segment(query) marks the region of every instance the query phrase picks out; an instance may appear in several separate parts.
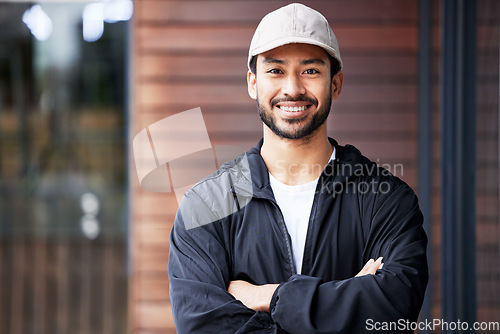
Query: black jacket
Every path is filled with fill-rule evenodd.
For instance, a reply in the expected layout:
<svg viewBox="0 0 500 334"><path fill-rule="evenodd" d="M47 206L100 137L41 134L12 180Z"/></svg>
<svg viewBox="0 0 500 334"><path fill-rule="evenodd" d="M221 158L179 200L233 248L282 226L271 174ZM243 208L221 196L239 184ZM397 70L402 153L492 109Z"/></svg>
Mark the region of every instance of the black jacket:
<svg viewBox="0 0 500 334"><path fill-rule="evenodd" d="M415 194L407 184L370 161L351 145L341 146L331 139L336 148L336 159L326 166L318 182L310 217L301 273L296 273L289 237L281 212L275 200L269 183L268 172L260 154L261 141L257 147L225 164L214 174L201 181L186 193L178 210L171 236L169 264L170 296L177 333L372 333L384 324L393 326L391 332L402 331L407 321L416 321L421 307L428 278L426 255L427 238L422 226L423 219ZM254 284L281 283L271 301L270 314L249 309L227 292L228 283L233 280L244 280ZM384 267L375 274L354 278L368 260L383 256Z"/></svg>

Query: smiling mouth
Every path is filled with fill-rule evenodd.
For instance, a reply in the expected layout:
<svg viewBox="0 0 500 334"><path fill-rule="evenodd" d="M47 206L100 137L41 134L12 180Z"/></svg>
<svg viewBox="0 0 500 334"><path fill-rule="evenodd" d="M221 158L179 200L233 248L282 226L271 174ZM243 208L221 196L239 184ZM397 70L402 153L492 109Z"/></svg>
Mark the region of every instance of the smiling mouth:
<svg viewBox="0 0 500 334"><path fill-rule="evenodd" d="M290 106L286 106L278 105L277 107L282 110L288 112L298 112L303 111L309 107L310 105L301 106L297 107L297 106L292 107Z"/></svg>

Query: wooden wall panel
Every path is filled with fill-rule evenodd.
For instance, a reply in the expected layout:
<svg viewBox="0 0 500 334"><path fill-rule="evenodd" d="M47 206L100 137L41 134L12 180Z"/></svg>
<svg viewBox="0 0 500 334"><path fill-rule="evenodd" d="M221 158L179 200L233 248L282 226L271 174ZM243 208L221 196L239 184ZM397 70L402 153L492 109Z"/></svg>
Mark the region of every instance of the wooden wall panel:
<svg viewBox="0 0 500 334"><path fill-rule="evenodd" d="M173 1L144 0L143 8L139 18L141 22L164 24L175 22L190 23L196 24L217 22L239 24L248 22L253 23L257 22L267 13L291 2L288 1L245 0L227 1L207 1L203 0L191 1L177 0ZM377 0L375 5L372 0L335 0L334 2L325 0L302 2L319 11L333 24L337 22L385 22L404 21L417 22L417 1L411 1L404 5L399 4L399 0Z"/></svg>
<svg viewBox="0 0 500 334"><path fill-rule="evenodd" d="M251 37L261 17L268 12L288 3L284 1L164 0L144 0L135 2L133 26L133 54L132 79L133 99L130 131L132 136L149 125L164 118L195 107L200 107L212 144L232 144L247 149L255 145L262 135L262 125L258 117L254 101L248 97L246 83L246 59ZM329 20L338 38L344 63L345 82L340 100L334 103L331 116L328 121L329 133L342 144L350 143L361 149L364 154L381 164L403 164L403 175L397 175L416 187L417 125L417 0L400 1L396 0L316 0L302 2L321 11ZM132 258L130 303L131 333L175 333L168 296L167 260L168 254L168 238L178 203L172 193L154 194L140 189L132 161L131 170L132 235L131 242Z"/></svg>
<svg viewBox="0 0 500 334"><path fill-rule="evenodd" d="M221 57L217 55L183 54L153 53L144 53L137 56L137 68L140 69L139 78L140 82L181 82L202 81L206 83L217 81L226 82L241 82L246 83L246 64L240 55ZM380 83L380 79L384 83L405 80L413 83L417 70L416 60L414 55L397 54L379 55L355 55L344 57L344 71L349 83L356 82L367 82ZM492 73L484 73L487 75Z"/></svg>
<svg viewBox="0 0 500 334"><path fill-rule="evenodd" d="M256 26L247 24L229 28L224 25L183 25L151 26L145 25L137 28L137 33L140 40L138 44L140 52L170 53L191 52L215 52L219 54L226 52L231 52L247 53L253 33ZM416 51L417 33L417 27L399 24L395 27L388 25L372 24L359 26L343 25L332 25L340 45L341 52L348 52L377 51L387 53L387 51L402 51L409 52Z"/></svg>

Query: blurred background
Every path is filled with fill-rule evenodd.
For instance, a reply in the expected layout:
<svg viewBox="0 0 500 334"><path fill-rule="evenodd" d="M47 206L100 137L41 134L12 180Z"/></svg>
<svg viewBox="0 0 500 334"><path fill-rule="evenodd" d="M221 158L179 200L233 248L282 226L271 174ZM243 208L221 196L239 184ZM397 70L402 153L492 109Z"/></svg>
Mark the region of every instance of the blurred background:
<svg viewBox="0 0 500 334"><path fill-rule="evenodd" d="M128 240L127 149L127 68L128 26L133 3L128 3L130 15L120 15L120 8L114 8L107 22L99 21L99 5L82 2L47 2L42 4L23 2L0 2L0 333L126 333L128 325L128 266L127 244Z"/></svg>
<svg viewBox="0 0 500 334"><path fill-rule="evenodd" d="M142 190L138 182L131 146L134 136L155 121L200 106L212 145L237 145L246 150L256 145L263 131L253 100L248 97L246 85L246 58L251 36L263 15L289 2L273 0L159 0L59 1L0 1L0 333L175 333L169 300L167 270L170 231L178 204L173 192L153 193ZM337 36L344 64L345 81L341 97L334 105L328 122L329 134L343 144L353 144L374 161L390 167L418 193L429 241L430 282L420 319L455 321L500 321L500 119L499 91L500 1L492 0L316 0L302 2L324 13Z"/></svg>

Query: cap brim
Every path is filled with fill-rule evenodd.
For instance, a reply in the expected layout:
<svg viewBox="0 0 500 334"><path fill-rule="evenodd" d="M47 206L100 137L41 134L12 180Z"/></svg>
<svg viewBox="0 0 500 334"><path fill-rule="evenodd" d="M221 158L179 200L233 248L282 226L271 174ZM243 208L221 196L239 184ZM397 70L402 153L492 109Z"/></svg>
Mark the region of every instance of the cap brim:
<svg viewBox="0 0 500 334"><path fill-rule="evenodd" d="M255 48L249 53L248 62L248 67L250 70L250 64L253 57L257 55L271 50L284 45L296 43L303 44L307 44L319 46L329 53L329 54L339 62L341 70L343 68L343 64L341 59L335 50L329 46L325 44L318 41L312 40L309 38L293 36L289 36L281 38L272 41L262 46Z"/></svg>

